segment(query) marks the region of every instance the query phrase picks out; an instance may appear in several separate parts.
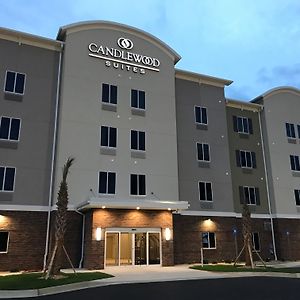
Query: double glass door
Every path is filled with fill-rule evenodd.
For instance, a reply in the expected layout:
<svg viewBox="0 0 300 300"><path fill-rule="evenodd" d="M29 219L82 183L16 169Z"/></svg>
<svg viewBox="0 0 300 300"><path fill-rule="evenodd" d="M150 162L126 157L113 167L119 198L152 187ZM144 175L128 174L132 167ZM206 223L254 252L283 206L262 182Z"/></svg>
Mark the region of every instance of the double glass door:
<svg viewBox="0 0 300 300"><path fill-rule="evenodd" d="M107 231L106 234L106 250L105 265L108 266L136 265L159 265L161 262L161 241L160 232L152 232L148 231L144 232L119 232Z"/></svg>

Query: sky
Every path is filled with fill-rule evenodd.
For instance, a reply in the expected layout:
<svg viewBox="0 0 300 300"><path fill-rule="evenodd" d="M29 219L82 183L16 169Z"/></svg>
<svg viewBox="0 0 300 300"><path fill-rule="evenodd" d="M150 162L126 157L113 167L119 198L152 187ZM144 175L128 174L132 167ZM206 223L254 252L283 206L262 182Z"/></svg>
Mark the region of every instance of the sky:
<svg viewBox="0 0 300 300"><path fill-rule="evenodd" d="M300 0L294 0L138 0L114 1L94 0L13 0L7 1L1 0L0 5L0 27L4 27L55 39L60 26L80 21L95 20L104 20L117 22L136 27L152 34L162 40L177 52L183 58L177 63L176 68L222 78L229 79L235 81L225 89L226 97L246 101L250 100L275 87L282 86L292 86L300 89Z"/></svg>

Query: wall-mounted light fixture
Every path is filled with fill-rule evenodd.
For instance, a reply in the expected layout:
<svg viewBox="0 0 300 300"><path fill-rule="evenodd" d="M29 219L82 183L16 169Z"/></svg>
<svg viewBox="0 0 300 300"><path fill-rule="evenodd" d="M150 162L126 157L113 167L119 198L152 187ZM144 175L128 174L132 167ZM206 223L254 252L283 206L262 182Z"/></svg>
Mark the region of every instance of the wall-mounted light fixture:
<svg viewBox="0 0 300 300"><path fill-rule="evenodd" d="M166 241L170 241L171 239L171 234L172 236L171 231L171 229L170 228L166 228L165 231L165 237Z"/></svg>
<svg viewBox="0 0 300 300"><path fill-rule="evenodd" d="M97 228L96 229L96 241L101 241L102 237L102 229L103 228L99 227Z"/></svg>

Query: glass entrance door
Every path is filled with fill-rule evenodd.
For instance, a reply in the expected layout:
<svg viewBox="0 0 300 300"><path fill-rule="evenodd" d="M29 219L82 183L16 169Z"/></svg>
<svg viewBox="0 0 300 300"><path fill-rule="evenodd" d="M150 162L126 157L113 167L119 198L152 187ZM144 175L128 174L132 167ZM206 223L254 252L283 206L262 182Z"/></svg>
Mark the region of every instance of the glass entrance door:
<svg viewBox="0 0 300 300"><path fill-rule="evenodd" d="M160 231L156 232L151 231L141 232L137 232L133 233L128 231L110 232L106 232L105 249L105 265L108 266L136 265L161 265L161 236ZM124 230L123 228L118 230Z"/></svg>
<svg viewBox="0 0 300 300"><path fill-rule="evenodd" d="M147 264L147 234L145 233L136 233L135 236L135 265L143 265Z"/></svg>

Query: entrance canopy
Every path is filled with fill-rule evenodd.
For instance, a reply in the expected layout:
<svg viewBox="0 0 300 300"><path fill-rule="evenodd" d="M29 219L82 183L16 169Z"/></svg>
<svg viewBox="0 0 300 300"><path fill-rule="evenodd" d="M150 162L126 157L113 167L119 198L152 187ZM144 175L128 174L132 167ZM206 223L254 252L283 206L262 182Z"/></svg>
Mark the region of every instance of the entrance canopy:
<svg viewBox="0 0 300 300"><path fill-rule="evenodd" d="M96 208L105 208L124 209L128 209L161 210L170 210L175 211L180 210L184 210L188 209L189 205L187 201L173 201L151 200L142 199L119 200L96 197L91 197L86 201L78 205L77 209L81 211Z"/></svg>

